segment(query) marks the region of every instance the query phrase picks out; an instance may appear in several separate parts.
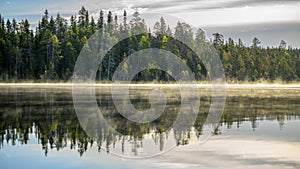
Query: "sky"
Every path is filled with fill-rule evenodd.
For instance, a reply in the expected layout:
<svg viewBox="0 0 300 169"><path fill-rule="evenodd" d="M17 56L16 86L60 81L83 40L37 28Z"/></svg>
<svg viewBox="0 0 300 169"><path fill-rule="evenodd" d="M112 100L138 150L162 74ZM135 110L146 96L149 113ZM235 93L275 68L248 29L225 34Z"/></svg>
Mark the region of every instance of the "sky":
<svg viewBox="0 0 300 169"><path fill-rule="evenodd" d="M31 22L32 26L36 25L38 20L41 19L44 10L47 9L54 16L58 13L67 18L78 13L79 9L84 6L88 9L90 13L96 17L101 9L105 11L110 10L116 14L121 15L124 9L129 13L137 11L141 13L157 13L166 14L181 18L193 26L203 28L209 38L213 33L218 32L224 35L226 40L229 36L235 40L242 39L247 45L251 45L251 42L254 37L258 37L262 42L262 46L278 46L281 40L285 40L287 44L296 47L300 47L300 9L300 0L210 0L122 0L42 0L0 0L0 14L6 18L15 18L19 20L26 18Z"/></svg>

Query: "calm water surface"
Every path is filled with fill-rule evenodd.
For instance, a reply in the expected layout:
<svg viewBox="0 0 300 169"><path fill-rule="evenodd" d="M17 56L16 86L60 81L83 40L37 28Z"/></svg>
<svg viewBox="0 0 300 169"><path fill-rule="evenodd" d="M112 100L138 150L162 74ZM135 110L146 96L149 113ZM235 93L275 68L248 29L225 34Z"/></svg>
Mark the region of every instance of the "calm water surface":
<svg viewBox="0 0 300 169"><path fill-rule="evenodd" d="M98 106L103 113L104 117L120 135L108 132L103 128L97 128L97 139L89 137L81 126L74 109L71 87L2 87L0 89L0 160L1 168L99 168L300 168L300 90L295 88L273 89L250 89L236 88L227 90L226 106L218 127L213 132L213 136L205 143L199 143L210 103L209 89L200 89L200 106L199 113L192 126L187 129L177 130L171 128L180 107L180 97L179 90L175 88L163 88L168 98L168 103L163 114L157 119L149 123L138 124L130 121L118 114L108 90L102 89L96 92ZM130 94L131 101L136 109L144 110L150 107L148 98L149 88L134 88ZM169 148L169 143L174 143L177 147L155 158L141 159L121 158L113 154L136 156L145 153L146 148L159 153Z"/></svg>

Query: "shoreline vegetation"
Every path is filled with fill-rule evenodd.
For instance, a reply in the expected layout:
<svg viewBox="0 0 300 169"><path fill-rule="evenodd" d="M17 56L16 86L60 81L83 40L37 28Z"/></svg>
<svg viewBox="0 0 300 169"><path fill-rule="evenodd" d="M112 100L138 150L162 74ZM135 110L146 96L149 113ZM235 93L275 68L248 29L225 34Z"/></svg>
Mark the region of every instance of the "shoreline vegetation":
<svg viewBox="0 0 300 169"><path fill-rule="evenodd" d="M138 12L134 13L131 20L125 10L123 16L114 15L110 10L107 14L102 11L94 18L90 15L88 10L83 7L79 10L77 17L73 14L69 20L57 14L55 18L46 10L35 28L32 28L27 18L18 23L16 19L9 20L0 15L0 82L6 82L63 83L71 81L78 56L83 48L87 52L92 50L88 45L84 46L92 35L97 32L101 36L105 37L105 43L118 43L110 49L99 63L98 70L90 70L90 66L83 71L96 73L95 80L101 83L108 83L113 79L113 75L118 66L131 55L144 49L155 48L163 49L174 54L190 68L196 80L200 83L208 83L210 70L206 69L202 59L218 54L222 63L228 84L234 83L241 84L248 83L252 84L259 83L277 83L281 84L300 83L300 49L292 47L283 40L279 41L277 47L263 47L260 40L254 34L252 44L248 46L239 38L236 42L231 38L225 39L221 33L214 33L210 42L202 29L194 31L190 25L179 21L175 27L171 28L162 16L154 25L148 25ZM160 61L156 60L152 63L159 62L169 68L166 72L159 70L155 64L147 65L151 68L140 72L132 79L133 83L154 83L163 84L174 83L171 76L177 73L185 75L187 72L179 67L178 73L170 70L176 70L176 66L169 66L169 60L165 59ZM129 74L135 65L124 63L120 68L124 74ZM183 39L195 47L196 53L177 39ZM139 32L147 32L136 36L131 36ZM179 65L179 61L175 61L174 65ZM131 38L122 39L123 35ZM137 65L141 64L137 60Z"/></svg>
<svg viewBox="0 0 300 169"><path fill-rule="evenodd" d="M300 90L300 82L267 82L263 81L257 82L233 82L233 81L222 83L214 83L206 81L192 82L191 83L187 82L182 82L184 83L178 82L179 83L173 82L158 82L154 81L156 82L144 82L130 83L130 86L136 87L143 86L148 87L146 86L153 87L161 86L170 87L174 87L180 84L194 85L195 84L199 86L200 87L210 87L214 84L218 85L218 84L227 86L225 87L228 88L267 88L274 87L278 88L282 87L295 88L299 88ZM40 82L25 81L17 82L1 82L0 80L0 87L21 86L50 86L48 87L55 86L68 86L72 87L73 85L74 84L81 84L89 86L102 87L108 87L113 84L122 85L129 84L127 83L122 83L120 82L116 83L105 81L101 82L99 81L84 83L86 82L80 83L73 83L72 81L66 81L68 82L62 81Z"/></svg>

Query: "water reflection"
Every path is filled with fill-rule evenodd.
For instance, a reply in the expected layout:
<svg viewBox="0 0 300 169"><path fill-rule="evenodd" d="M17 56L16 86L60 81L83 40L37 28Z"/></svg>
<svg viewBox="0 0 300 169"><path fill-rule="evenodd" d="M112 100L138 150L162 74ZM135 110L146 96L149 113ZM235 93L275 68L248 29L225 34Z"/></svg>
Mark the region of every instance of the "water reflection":
<svg viewBox="0 0 300 169"><path fill-rule="evenodd" d="M173 139L177 146L187 145L192 137L200 138L208 112L210 103L209 90L205 89L201 90L201 104L198 115L192 127L186 128L179 130L172 128L172 124L176 119L180 106L180 99L178 89L164 89L168 96L167 106L161 117L150 123L139 123L131 122L119 114L113 104L111 96L104 89L97 93L98 104L102 111L104 116L108 123L113 124L112 127L122 135L115 134L104 128L97 126L97 139L89 137L82 128L77 118L73 105L71 89L67 88L1 88L0 101L0 149L5 148L5 142L15 145L18 141L21 144L28 144L30 135L33 135L41 145L46 157L50 148L59 150L67 147L72 149L76 149L81 156L92 146L96 146L99 152L103 150L108 153L116 149L120 149L123 154L129 152L136 155L142 151L145 138L150 138L159 151L161 151L168 146L166 142ZM234 90L228 91L229 95L226 102L226 107L218 128L214 132L215 135L223 134L220 129L225 126L229 129L236 125L238 129L244 122L250 122L253 129L259 128L259 124L264 121L272 121L276 120L281 129L284 127L285 122L299 119L299 104L300 106L299 94L292 91L285 91L278 93L271 90L267 91L251 91ZM149 89L143 89L139 90L135 89L133 94L129 97L136 108L141 110L149 108L149 102L146 96ZM93 125L92 120L86 124ZM248 94L240 94L239 92Z"/></svg>

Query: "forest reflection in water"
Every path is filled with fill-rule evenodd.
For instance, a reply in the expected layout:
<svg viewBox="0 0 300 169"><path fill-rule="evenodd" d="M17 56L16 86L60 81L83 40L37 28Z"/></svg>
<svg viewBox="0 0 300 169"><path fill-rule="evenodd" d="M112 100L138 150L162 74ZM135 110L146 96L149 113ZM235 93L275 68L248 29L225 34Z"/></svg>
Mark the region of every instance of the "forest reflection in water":
<svg viewBox="0 0 300 169"><path fill-rule="evenodd" d="M118 113L114 105L108 90L98 90L102 92L97 92L97 101L103 115L107 122L112 124L113 129L121 134L112 133L104 128L97 131L97 140L88 136L79 123L74 107L72 97L72 91L69 87L63 88L55 88L39 87L35 88L21 87L0 87L0 151L7 145L14 145L18 143L26 145L32 137L37 140L46 156L51 148L59 150L67 147L72 149L76 149L81 156L91 147L96 148L100 151L105 151L108 153L116 149L122 153L129 153L137 156L143 148L143 141L147 138L151 138L154 146L159 152L167 147L166 141L173 140L177 146L183 146L188 144L192 138L197 138L201 137L202 131L210 107L210 89L200 89L200 106L199 113L195 121L191 127L178 130L172 129L172 125L175 120L180 108L180 91L175 88L162 88L168 97L167 106L163 114L157 119L149 123L139 123L131 122ZM261 89L231 89L227 90L226 106L218 127L212 134L219 135L223 133L218 129L225 126L229 129L236 125L237 128L244 123L250 123L253 129L259 128L258 124L267 121L277 121L280 128L283 128L286 121L299 120L300 108L299 92L295 90ZM130 97L132 103L136 109L143 110L150 107L148 97L149 88L132 89Z"/></svg>

